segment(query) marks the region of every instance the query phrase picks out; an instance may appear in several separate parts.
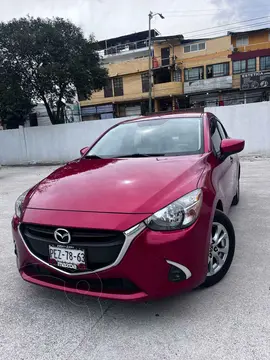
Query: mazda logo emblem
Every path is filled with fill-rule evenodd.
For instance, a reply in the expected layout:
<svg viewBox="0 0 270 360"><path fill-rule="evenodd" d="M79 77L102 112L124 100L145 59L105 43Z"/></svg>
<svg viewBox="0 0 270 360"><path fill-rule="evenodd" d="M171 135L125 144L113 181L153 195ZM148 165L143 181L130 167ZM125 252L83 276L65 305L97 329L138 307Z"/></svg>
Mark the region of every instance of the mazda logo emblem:
<svg viewBox="0 0 270 360"><path fill-rule="evenodd" d="M54 235L56 241L61 244L69 244L71 241L71 236L68 230L61 228L59 228L55 230Z"/></svg>

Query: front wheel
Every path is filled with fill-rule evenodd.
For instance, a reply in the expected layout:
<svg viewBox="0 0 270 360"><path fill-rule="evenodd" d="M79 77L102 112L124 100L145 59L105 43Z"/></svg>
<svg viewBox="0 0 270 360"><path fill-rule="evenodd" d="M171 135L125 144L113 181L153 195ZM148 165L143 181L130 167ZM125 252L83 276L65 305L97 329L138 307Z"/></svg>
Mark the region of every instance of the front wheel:
<svg viewBox="0 0 270 360"><path fill-rule="evenodd" d="M202 287L209 287L214 285L220 281L224 277L228 271L231 265L234 256L235 246L235 235L233 226L230 220L222 211L216 210L212 226L212 232L210 240L209 252L208 261L208 271L207 276L205 281L202 285Z"/></svg>

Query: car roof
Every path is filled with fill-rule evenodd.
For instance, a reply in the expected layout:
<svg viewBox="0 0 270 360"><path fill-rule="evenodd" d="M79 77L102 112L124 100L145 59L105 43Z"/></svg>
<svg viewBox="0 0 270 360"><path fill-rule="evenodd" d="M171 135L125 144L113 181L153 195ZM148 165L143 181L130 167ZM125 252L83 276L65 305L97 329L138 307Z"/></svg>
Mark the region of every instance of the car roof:
<svg viewBox="0 0 270 360"><path fill-rule="evenodd" d="M208 113L200 112L196 112L188 111L190 112L178 113L171 113L161 114L159 115L155 114L147 116L142 116L140 117L127 120L124 121L119 124L145 121L146 120L157 120L164 119L183 118L202 117L206 114L209 115Z"/></svg>

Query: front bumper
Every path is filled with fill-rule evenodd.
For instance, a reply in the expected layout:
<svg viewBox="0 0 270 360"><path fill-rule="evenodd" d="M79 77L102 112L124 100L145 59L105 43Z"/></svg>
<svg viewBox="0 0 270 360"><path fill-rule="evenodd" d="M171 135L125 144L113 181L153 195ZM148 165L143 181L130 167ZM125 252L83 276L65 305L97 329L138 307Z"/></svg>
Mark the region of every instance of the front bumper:
<svg viewBox="0 0 270 360"><path fill-rule="evenodd" d="M111 267L103 270L85 274L66 274L37 259L28 248L23 240L19 230L19 222L15 217L12 222L13 236L16 248L18 269L23 279L29 282L54 289L102 298L125 300L143 300L149 298L158 298L172 295L178 292L191 290L203 282L207 273L207 262L208 256L211 220L207 209L202 206L200 218L190 228L171 232L156 232L144 227L133 238L125 252L123 257ZM78 213L72 213L72 216L59 218L59 212L49 211L43 211L42 218L37 216L38 210L27 211L22 221L45 225L50 224L58 227L83 226L87 223L90 228L99 222L93 213L84 215L84 225ZM172 267L178 267L185 276L178 281L172 281L169 276ZM123 215L105 215L112 216L115 220L114 229L125 223L129 223L129 219L123 222ZM135 220L141 222L138 216L133 217L130 223Z"/></svg>

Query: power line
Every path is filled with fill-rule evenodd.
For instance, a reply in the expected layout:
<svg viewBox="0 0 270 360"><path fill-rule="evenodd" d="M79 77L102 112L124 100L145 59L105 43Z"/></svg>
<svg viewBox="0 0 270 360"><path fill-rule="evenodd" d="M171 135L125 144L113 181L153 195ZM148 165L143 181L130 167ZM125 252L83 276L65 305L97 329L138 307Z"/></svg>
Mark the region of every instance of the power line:
<svg viewBox="0 0 270 360"><path fill-rule="evenodd" d="M220 11L210 12L194 12L190 11L188 12L180 12L164 13L166 17L167 18L171 18L188 17L197 17L214 16L218 15ZM247 9L242 9L244 10L241 10L241 15L251 12ZM254 13L262 12L262 9L258 8L254 9L252 11ZM268 12L270 13L270 5L269 7L266 11L265 9L263 13ZM227 12L232 9L223 9L221 10Z"/></svg>
<svg viewBox="0 0 270 360"><path fill-rule="evenodd" d="M172 13L177 13L194 12L200 12L215 11L224 10L224 8L213 8L209 9L203 9L199 10L201 9L184 10L177 10L165 11L163 12L164 14L169 13L167 14Z"/></svg>
<svg viewBox="0 0 270 360"><path fill-rule="evenodd" d="M225 26L235 25L243 23L251 22L252 21L259 20L263 19L270 18L270 16L266 16L262 17L253 18L245 20L244 20L232 23L229 23L212 27L201 29L200 29L193 31L184 33L186 34L197 33L202 31L215 29L220 28L227 27Z"/></svg>
<svg viewBox="0 0 270 360"><path fill-rule="evenodd" d="M174 15L176 16L172 15L168 15L170 16L166 15L167 20L169 18L179 18L184 16L185 17L198 17L213 16L217 14L215 13L211 13L207 14L208 13L204 14L190 14Z"/></svg>
<svg viewBox="0 0 270 360"><path fill-rule="evenodd" d="M194 39L200 37L207 37L215 35L222 33L226 32L224 31L237 32L243 30L247 30L247 31L251 28L256 27L265 26L269 25L269 21L265 22L261 22L247 25L243 26L234 27L230 27L226 29L221 29L213 32L201 33L195 34L192 36L187 38L192 39ZM226 35L225 33L224 37Z"/></svg>
<svg viewBox="0 0 270 360"><path fill-rule="evenodd" d="M225 8L217 8L199 9L195 9L185 10L187 9L181 10L176 10L164 11L163 14L182 14L196 12L201 12L222 11L233 10L237 10L237 9L232 7L229 7ZM245 11L256 10L261 10L266 8L270 8L270 5L267 5L263 6L256 7L256 9L253 8L255 7L246 7L243 9L241 9L241 13Z"/></svg>

